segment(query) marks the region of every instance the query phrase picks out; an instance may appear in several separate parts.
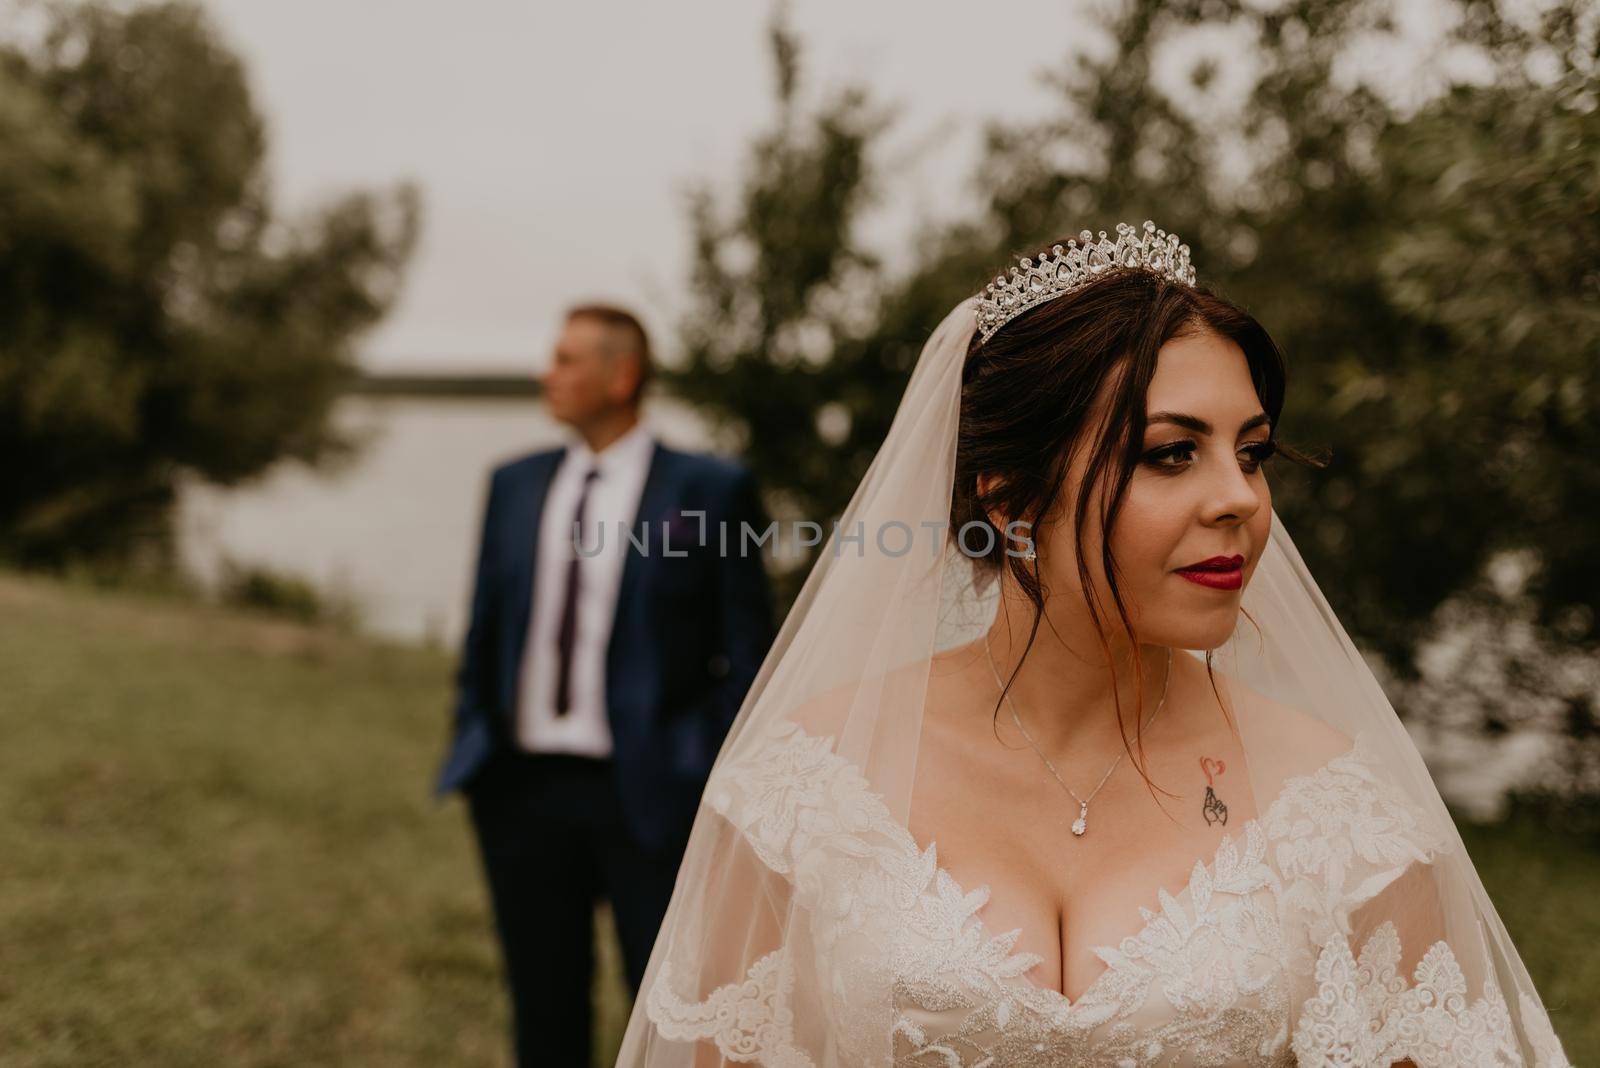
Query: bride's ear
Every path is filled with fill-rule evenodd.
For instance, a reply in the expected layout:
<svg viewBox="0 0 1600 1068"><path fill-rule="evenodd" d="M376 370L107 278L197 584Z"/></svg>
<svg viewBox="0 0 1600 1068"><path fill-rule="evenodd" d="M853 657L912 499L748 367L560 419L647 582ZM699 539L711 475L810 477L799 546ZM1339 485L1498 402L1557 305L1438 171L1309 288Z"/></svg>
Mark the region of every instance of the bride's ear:
<svg viewBox="0 0 1600 1068"><path fill-rule="evenodd" d="M1000 476L988 473L977 475L976 484L977 502L995 528L1003 533L1006 529L1007 516L1001 510L983 507L984 499L1004 485L1003 481Z"/></svg>

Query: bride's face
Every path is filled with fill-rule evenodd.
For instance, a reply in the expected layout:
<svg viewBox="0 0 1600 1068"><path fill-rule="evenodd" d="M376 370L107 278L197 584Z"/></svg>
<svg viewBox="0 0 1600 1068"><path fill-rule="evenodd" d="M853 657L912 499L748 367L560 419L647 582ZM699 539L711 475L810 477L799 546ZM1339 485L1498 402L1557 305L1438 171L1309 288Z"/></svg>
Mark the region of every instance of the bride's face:
<svg viewBox="0 0 1600 1068"><path fill-rule="evenodd" d="M1179 648L1212 649L1226 641L1236 627L1243 587L1249 582L1270 533L1270 493L1263 463L1271 451L1269 423L1253 387L1245 356L1237 344L1208 332L1174 339L1162 347L1147 396L1147 424L1137 463L1111 535L1111 551L1118 568L1118 587L1142 642ZM1040 554L1050 587L1081 590L1069 522L1056 524ZM1106 613L1114 625L1116 612L1100 566L1099 499L1091 502L1084 552ZM1069 470L1069 499L1075 499L1085 458L1079 455ZM1222 570L1197 570L1197 563Z"/></svg>

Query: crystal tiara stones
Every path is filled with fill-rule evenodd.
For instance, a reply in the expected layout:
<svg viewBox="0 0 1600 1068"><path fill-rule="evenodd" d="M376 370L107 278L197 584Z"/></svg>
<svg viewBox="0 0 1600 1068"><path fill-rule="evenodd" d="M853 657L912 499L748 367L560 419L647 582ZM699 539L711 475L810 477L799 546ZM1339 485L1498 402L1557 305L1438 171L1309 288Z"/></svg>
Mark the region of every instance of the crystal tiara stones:
<svg viewBox="0 0 1600 1068"><path fill-rule="evenodd" d="M1001 274L980 294L976 310L977 329L984 343L1003 325L1027 309L1074 291L1112 269L1141 269L1192 287L1195 283L1195 271L1189 260L1190 248L1147 220L1140 235L1131 224L1118 223L1114 241L1102 229L1097 240L1088 229L1064 246L1056 245L1035 264L1027 257L1011 268L1009 278Z"/></svg>

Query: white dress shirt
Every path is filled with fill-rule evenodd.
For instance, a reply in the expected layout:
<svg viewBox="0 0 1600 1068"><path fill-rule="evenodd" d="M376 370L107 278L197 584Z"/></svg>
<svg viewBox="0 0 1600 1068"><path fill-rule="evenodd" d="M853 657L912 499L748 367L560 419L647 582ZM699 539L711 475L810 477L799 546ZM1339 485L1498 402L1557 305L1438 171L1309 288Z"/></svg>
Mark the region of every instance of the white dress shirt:
<svg viewBox="0 0 1600 1068"><path fill-rule="evenodd" d="M606 709L606 657L628 539L618 536L634 522L656 440L642 421L596 454L579 435L572 436L547 493L540 524L528 645L523 660L518 721L519 743L527 750L607 757L614 747ZM590 485L584 517L583 554L578 554L578 590L576 600L576 631L569 682L569 707L565 716L556 717L555 708L559 654L557 639L569 565L574 556L573 521L587 472L593 467L601 473Z"/></svg>

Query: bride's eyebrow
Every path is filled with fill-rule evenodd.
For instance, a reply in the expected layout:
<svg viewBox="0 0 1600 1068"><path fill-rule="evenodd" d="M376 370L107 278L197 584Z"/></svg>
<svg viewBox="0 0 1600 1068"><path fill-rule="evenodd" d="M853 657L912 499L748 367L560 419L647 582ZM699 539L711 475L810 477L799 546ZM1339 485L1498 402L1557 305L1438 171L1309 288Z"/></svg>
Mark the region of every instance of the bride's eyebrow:
<svg viewBox="0 0 1600 1068"><path fill-rule="evenodd" d="M1168 423L1186 428L1203 435L1213 434L1213 426L1208 422L1190 414L1167 411L1159 411L1147 415L1147 425L1154 425L1160 423ZM1237 433L1242 435L1255 428L1264 425L1270 425L1270 417L1264 412L1260 412L1243 421Z"/></svg>

